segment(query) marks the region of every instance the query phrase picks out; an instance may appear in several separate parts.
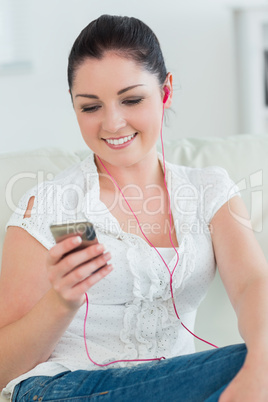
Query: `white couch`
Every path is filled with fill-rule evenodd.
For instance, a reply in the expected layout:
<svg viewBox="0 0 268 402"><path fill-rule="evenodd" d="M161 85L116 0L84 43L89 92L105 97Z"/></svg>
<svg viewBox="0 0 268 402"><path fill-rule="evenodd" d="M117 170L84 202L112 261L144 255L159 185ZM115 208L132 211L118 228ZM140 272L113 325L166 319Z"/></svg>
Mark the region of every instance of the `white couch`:
<svg viewBox="0 0 268 402"><path fill-rule="evenodd" d="M235 182L239 184L242 196L250 213L257 238L268 260L268 136L246 135L240 135L225 138L187 139L181 139L165 142L165 152L166 160L179 164L198 167L217 165L224 167ZM1 174L0 181L0 257L4 238L4 228L7 221L20 197L25 191L39 182L50 178L60 171L86 156L87 151L70 152L52 148L45 148L27 152L0 154L0 170ZM195 333L219 346L240 342L241 339L236 328L236 319L217 274L215 279L206 298L200 307L197 319ZM197 340L197 349L202 350L208 347Z"/></svg>

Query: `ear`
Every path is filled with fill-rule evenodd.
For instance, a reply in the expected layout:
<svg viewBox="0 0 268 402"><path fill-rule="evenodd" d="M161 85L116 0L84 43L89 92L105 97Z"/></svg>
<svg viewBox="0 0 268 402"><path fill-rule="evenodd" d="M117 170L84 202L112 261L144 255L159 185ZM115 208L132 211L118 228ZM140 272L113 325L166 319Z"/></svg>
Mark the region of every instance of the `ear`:
<svg viewBox="0 0 268 402"><path fill-rule="evenodd" d="M170 93L168 98L164 105L165 108L169 108L170 107L172 103L173 89L173 77L171 73L169 72L166 77L165 83L164 83L163 87L165 87L165 86L169 89Z"/></svg>

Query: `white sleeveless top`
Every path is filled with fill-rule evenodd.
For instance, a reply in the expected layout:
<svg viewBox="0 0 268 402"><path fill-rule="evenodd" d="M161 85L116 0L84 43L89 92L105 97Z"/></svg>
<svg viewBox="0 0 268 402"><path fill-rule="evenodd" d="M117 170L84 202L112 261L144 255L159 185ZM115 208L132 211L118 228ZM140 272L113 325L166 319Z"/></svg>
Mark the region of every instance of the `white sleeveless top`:
<svg viewBox="0 0 268 402"><path fill-rule="evenodd" d="M105 363L116 360L147 359L165 356L166 358L194 352L194 339L181 325L174 312L169 286L170 276L166 267L156 252L142 237L124 232L115 218L99 198L99 181L93 153L84 160L57 176L54 181L44 183L27 192L20 201L17 209L6 226L17 226L25 229L49 250L55 243L49 229L50 224L60 221L64 222L73 220L84 216L94 224L99 241L111 252L114 270L88 292L89 310L87 321L87 345L92 359L98 363ZM203 299L215 273L215 261L209 228L209 224L216 211L233 196L238 194L238 190L224 169L215 167L201 169L179 166L166 163L167 180L171 201L171 208L178 242L179 262L173 277L173 290L178 313L183 323L193 332L196 312L197 308ZM83 335L83 327L86 305L80 309L57 345L47 362L38 365L32 370L9 383L3 391L3 395L10 396L16 384L29 377L39 375L54 375L67 370L97 370L102 369L90 362L85 351ZM171 271L175 265L177 257L173 249L158 248ZM30 196L35 196L31 218L22 219ZM119 363L109 367L131 366L136 363Z"/></svg>

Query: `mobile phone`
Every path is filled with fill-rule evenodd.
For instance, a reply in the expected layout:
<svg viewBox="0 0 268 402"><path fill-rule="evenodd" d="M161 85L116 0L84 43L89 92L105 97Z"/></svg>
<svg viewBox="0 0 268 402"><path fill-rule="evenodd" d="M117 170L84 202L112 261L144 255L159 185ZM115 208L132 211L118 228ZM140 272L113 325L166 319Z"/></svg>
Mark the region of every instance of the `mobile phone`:
<svg viewBox="0 0 268 402"><path fill-rule="evenodd" d="M98 241L95 230L93 224L87 221L76 221L76 222L60 224L51 224L50 229L54 238L57 244L58 243L70 237L79 235L82 239L82 243L75 250L82 249L90 245L98 243Z"/></svg>
<svg viewBox="0 0 268 402"><path fill-rule="evenodd" d="M82 243L77 247L73 250L63 255L64 258L69 254L76 251L81 250L91 245L99 243L98 241L94 227L93 223L86 221L77 221L71 223L57 224L57 223L50 225L50 229L53 236L57 244L58 243L72 236L80 236L82 239ZM106 264L93 272L96 272L107 265Z"/></svg>

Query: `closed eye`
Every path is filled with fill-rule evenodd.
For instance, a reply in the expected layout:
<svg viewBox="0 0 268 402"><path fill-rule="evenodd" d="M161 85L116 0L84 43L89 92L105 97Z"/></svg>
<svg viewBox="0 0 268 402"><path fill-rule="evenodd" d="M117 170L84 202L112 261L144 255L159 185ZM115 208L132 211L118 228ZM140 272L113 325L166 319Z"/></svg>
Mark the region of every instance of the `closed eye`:
<svg viewBox="0 0 268 402"><path fill-rule="evenodd" d="M124 100L123 103L124 104L128 106L136 105L142 102L143 100L143 98L140 98L136 99L132 99Z"/></svg>
<svg viewBox="0 0 268 402"><path fill-rule="evenodd" d="M129 106L133 106L139 104L143 101L143 98L138 98L136 99L127 99L122 102L124 105ZM97 111L102 107L99 105L94 105L92 106L86 106L81 108L81 111L87 113L92 113Z"/></svg>
<svg viewBox="0 0 268 402"><path fill-rule="evenodd" d="M99 110L100 106L96 106L98 105L94 106L90 106L84 107L80 110L83 112L90 113L97 112L95 111Z"/></svg>

